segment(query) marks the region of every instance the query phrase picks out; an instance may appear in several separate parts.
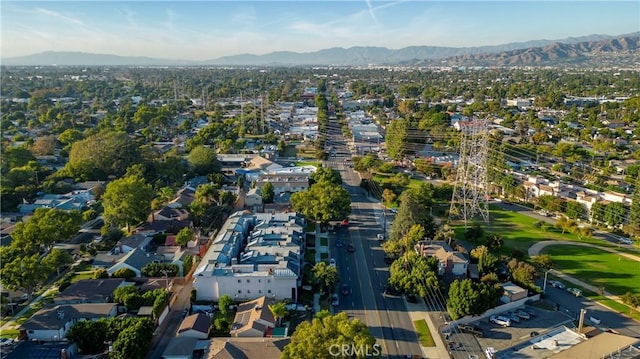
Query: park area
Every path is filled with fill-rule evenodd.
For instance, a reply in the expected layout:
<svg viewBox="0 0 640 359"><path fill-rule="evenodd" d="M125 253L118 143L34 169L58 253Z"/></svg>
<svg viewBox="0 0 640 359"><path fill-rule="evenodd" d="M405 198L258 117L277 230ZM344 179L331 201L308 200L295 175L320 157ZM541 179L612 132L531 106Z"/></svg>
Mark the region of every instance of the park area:
<svg viewBox="0 0 640 359"><path fill-rule="evenodd" d="M640 294L640 262L615 253L608 252L597 248L567 245L553 245L545 248L542 252L551 255L554 263L554 268L566 274L598 287L603 287L608 291L620 295L629 292Z"/></svg>

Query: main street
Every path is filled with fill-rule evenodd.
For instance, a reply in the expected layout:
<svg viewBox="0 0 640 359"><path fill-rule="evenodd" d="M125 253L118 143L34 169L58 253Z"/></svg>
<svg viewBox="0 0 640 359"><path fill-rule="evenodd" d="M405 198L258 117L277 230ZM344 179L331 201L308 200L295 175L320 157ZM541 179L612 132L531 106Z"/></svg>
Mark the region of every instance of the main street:
<svg viewBox="0 0 640 359"><path fill-rule="evenodd" d="M402 297L383 295L384 287L388 283L389 271L388 265L384 261L384 253L375 235L383 232L385 222L383 208L378 201L369 198L360 186L360 176L344 161L351 158L342 134L334 130L327 137L333 148L334 154L325 164L341 172L345 188L351 193L352 214L349 218L349 227L338 230L336 237L344 242L343 247L336 247L334 238L330 243L332 257L336 259L341 281L339 288L343 283L349 285L351 293L341 296L339 305L335 311L345 311L353 318L358 318L366 323L371 333L382 347L383 355L390 358L404 358L408 355L416 355L422 357L422 350ZM349 243L354 245L355 250L352 254L346 250Z"/></svg>

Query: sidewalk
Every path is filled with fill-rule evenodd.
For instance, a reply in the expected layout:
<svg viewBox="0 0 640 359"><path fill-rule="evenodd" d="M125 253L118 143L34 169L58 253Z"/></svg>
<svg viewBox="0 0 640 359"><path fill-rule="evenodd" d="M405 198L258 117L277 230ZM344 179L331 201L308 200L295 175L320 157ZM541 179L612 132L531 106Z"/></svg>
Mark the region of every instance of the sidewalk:
<svg viewBox="0 0 640 359"><path fill-rule="evenodd" d="M320 225L316 222L315 233L314 232L315 240L315 263L318 263L322 261L322 253L329 253L329 249L328 245L324 247L321 243L321 238L328 238L328 233L321 233L320 229ZM314 293L314 301L313 305L315 314L321 310L320 303L320 293Z"/></svg>
<svg viewBox="0 0 640 359"><path fill-rule="evenodd" d="M413 303L407 302L403 295L403 299L408 313L412 322L424 319L428 327L436 346L434 347L425 347L420 345L423 353L423 357L428 358L448 358L450 357L446 346L438 332L438 327L432 322L428 309L423 300L424 299L418 297L418 303Z"/></svg>

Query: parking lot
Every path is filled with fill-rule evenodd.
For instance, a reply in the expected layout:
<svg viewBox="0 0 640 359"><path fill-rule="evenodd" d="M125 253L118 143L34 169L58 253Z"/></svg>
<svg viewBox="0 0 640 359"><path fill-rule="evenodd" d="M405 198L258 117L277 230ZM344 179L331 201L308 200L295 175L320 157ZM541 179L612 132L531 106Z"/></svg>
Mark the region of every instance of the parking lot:
<svg viewBox="0 0 640 359"><path fill-rule="evenodd" d="M528 306L527 309L534 312L535 316L527 320L521 320L520 323L512 322L511 327L504 327L491 323L486 319L475 324L484 330L484 337L479 339L479 343L483 348L492 347L499 351L510 347L527 339L531 338L533 332L541 334L559 325L566 324L573 326L571 318L557 311L549 311Z"/></svg>
<svg viewBox="0 0 640 359"><path fill-rule="evenodd" d="M572 320L569 316L557 311L548 311L543 309L527 306L526 309L533 312L535 315L529 319L523 319L519 322L512 322L510 327L505 327L489 322L489 318L470 323L476 327L482 329L483 333L483 337L476 337L471 334L467 334L456 331L445 336L451 355L454 359L468 359L470 354L474 354L481 358L484 358L484 350L488 347L493 347L496 351L500 351L509 348L530 338L534 333L534 336L544 333L557 326L565 324L569 327L573 327Z"/></svg>

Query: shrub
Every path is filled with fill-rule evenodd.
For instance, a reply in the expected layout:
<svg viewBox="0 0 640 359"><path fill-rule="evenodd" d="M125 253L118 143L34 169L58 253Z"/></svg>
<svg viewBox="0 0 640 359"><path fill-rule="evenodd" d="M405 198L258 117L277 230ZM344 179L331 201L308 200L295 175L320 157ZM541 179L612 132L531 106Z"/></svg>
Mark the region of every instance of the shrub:
<svg viewBox="0 0 640 359"><path fill-rule="evenodd" d="M225 317L219 317L215 319L214 320L214 327L217 332L225 332L229 330L229 324Z"/></svg>
<svg viewBox="0 0 640 359"><path fill-rule="evenodd" d="M109 278L109 275L106 269L102 268L101 268L94 270L93 277L94 279L98 279Z"/></svg>
<svg viewBox="0 0 640 359"><path fill-rule="evenodd" d="M114 278L121 278L128 279L132 278L136 276L136 273L132 270L128 268L122 268L115 271L112 276Z"/></svg>

